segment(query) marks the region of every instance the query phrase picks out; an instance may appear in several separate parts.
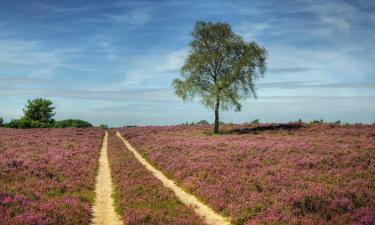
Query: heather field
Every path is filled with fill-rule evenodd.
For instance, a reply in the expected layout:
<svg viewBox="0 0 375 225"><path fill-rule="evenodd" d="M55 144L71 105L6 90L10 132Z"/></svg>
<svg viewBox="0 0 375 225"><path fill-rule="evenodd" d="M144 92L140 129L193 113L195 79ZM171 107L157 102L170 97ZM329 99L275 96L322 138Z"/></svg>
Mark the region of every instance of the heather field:
<svg viewBox="0 0 375 225"><path fill-rule="evenodd" d="M0 224L22 225L63 224L89 224L91 217L91 206L95 198L94 188L100 147L102 142L103 131L99 129L44 129L22 130L0 128Z"/></svg>
<svg viewBox="0 0 375 225"><path fill-rule="evenodd" d="M123 219L125 225L132 225L153 224L158 225L166 224L193 225L204 224L202 220L194 213L192 209L182 204L177 198L172 191L164 187L162 183L155 177L142 165L137 161L132 153L128 151L121 140L111 131L109 138L108 151L114 185L116 190L115 199L118 210Z"/></svg>
<svg viewBox="0 0 375 225"><path fill-rule="evenodd" d="M375 125L296 124L276 125L268 124L248 126L224 126L222 134L212 136L210 126L193 126L139 127L119 129L125 138L154 165L161 170L169 177L176 180L181 186L198 197L219 212L232 218L234 224L363 224L367 225L375 224ZM118 165L113 165L114 174L125 169L117 169ZM129 157L123 153L115 157ZM133 191L124 195L134 195ZM129 172L126 176L135 176ZM132 164L128 159L127 164Z"/></svg>

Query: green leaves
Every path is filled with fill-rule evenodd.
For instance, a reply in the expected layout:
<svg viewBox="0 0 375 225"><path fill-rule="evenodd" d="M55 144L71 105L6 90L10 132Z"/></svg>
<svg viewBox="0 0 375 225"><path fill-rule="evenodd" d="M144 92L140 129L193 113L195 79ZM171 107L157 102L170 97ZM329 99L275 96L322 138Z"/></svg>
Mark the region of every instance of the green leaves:
<svg viewBox="0 0 375 225"><path fill-rule="evenodd" d="M266 68L266 63L267 53L265 49L259 46L255 42L247 43L240 36L233 33L229 24L225 23L212 23L200 21L196 23L195 27L192 33L193 39L190 45L190 52L184 66L181 69L181 79L175 79L172 84L177 95L185 101L192 101L196 96L200 97L202 104L207 107L215 111L215 125L214 132L218 133L219 109L228 110L234 107L235 111L241 111L241 100L251 96L256 97L255 81L264 75Z"/></svg>
<svg viewBox="0 0 375 225"><path fill-rule="evenodd" d="M172 84L175 89L175 93L185 101L191 101L197 96L201 98L201 102L207 107L214 109L217 97L220 101L222 110L228 110L233 108L237 111L241 110L240 100L252 96L256 97L256 94L254 81L262 77L266 70L266 63L267 53L265 49L258 46L255 42L247 43L239 36L233 33L229 24L223 23L200 22L196 23L194 30L191 34L194 38L190 45L191 49L185 64L181 70L181 79L175 79Z"/></svg>
<svg viewBox="0 0 375 225"><path fill-rule="evenodd" d="M41 123L52 123L53 121L52 117L55 115L54 111L55 107L52 106L52 101L48 99L38 98L37 98L33 100L28 100L28 102L23 111L24 111L24 118L31 121L37 121Z"/></svg>

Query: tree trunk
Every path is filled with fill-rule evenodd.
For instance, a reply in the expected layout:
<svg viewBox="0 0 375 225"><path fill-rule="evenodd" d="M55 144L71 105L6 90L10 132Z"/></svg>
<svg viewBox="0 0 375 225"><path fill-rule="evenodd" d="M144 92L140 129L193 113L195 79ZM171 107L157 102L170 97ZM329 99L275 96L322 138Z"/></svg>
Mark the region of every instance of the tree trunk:
<svg viewBox="0 0 375 225"><path fill-rule="evenodd" d="M221 99L217 98L215 108L215 115L214 128L214 132L215 134L219 133L219 114L220 100Z"/></svg>

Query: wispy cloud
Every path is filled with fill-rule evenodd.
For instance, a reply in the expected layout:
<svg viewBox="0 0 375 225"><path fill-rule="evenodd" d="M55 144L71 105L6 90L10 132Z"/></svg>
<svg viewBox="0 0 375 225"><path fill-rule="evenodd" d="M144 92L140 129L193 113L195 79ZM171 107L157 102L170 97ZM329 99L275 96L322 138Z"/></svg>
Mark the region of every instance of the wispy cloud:
<svg viewBox="0 0 375 225"><path fill-rule="evenodd" d="M121 89L127 88L132 89L138 89L143 87L152 88L159 87L160 85L164 87L170 87L170 83L173 78L179 75L179 71L182 66L187 55L187 49L182 49L178 50L174 50L142 55L134 57L127 62L122 71L124 75L124 80L110 88ZM156 79L159 82L155 82Z"/></svg>
<svg viewBox="0 0 375 225"><path fill-rule="evenodd" d="M188 54L188 53L187 49L180 49L182 50L172 51L166 54L166 56L162 57L162 61L161 65L158 66L157 69L160 72L175 71L179 71L183 65Z"/></svg>
<svg viewBox="0 0 375 225"><path fill-rule="evenodd" d="M136 10L132 10L125 14L106 14L107 17L111 20L116 23L122 24L135 25L143 25L150 21L151 16L150 14L150 10L144 9L138 9Z"/></svg>
<svg viewBox="0 0 375 225"><path fill-rule="evenodd" d="M155 102L176 101L177 99L173 93L170 89L142 89L136 90L114 91L91 90L77 89L58 89L36 88L28 88L6 87L2 87L0 91L0 96L11 96L26 97L33 96L54 97L86 99L99 100L124 101L138 101Z"/></svg>
<svg viewBox="0 0 375 225"><path fill-rule="evenodd" d="M348 89L375 89L375 82L361 82L355 83L357 82L336 83L321 83L302 81L286 81L284 82L273 82L261 83L257 84L257 87L264 88L276 88L291 89L312 88L329 88Z"/></svg>
<svg viewBox="0 0 375 225"><path fill-rule="evenodd" d="M47 79L46 79L35 77L0 77L0 86L8 86L14 84L24 84L41 83L46 83L51 82Z"/></svg>
<svg viewBox="0 0 375 225"><path fill-rule="evenodd" d="M268 72L271 73L283 74L286 73L301 73L316 70L316 68L302 67L286 67L284 68L272 68L268 69Z"/></svg>

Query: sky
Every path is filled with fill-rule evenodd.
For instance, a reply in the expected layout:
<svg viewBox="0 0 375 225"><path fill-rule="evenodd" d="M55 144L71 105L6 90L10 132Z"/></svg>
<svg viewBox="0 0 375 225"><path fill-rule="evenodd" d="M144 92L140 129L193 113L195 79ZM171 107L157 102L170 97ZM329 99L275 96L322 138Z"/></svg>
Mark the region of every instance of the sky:
<svg viewBox="0 0 375 225"><path fill-rule="evenodd" d="M285 122L299 120L315 120L375 123L375 0L343 0L269 1L265 0L223 1L208 0L204 1L156 0L151 1L135 0L124 1L74 0L65 1L9 0L0 0L0 115L6 121L23 116L22 110L27 100L38 97L51 98L56 108L56 119L76 118L91 121L94 125L107 124L111 126L134 125L165 125L202 120L213 121L213 113L199 103L199 98L191 103L185 103L175 95L171 84L172 80L180 76L180 69L187 55L192 38L190 34L196 21L225 22L230 24L234 32L240 35L247 41L255 41L268 51L268 69L263 78L256 82L258 98L243 100L241 112L221 112L221 121L239 123L258 119L262 122Z"/></svg>

